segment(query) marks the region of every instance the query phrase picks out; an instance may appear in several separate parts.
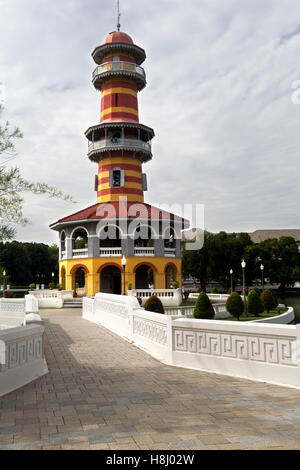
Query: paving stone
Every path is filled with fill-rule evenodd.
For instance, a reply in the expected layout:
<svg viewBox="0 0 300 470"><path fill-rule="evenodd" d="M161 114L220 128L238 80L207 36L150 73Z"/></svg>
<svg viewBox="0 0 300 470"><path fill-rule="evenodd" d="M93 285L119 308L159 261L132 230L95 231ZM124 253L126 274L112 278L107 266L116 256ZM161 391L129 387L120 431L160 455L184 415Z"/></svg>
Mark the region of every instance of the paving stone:
<svg viewBox="0 0 300 470"><path fill-rule="evenodd" d="M134 346L105 329L82 319L80 309L65 309L60 311L46 310L41 311L45 324L45 352L49 370L49 374L0 399L0 449L20 450L25 449L44 449L139 450L195 449L215 450L248 449L300 449L300 391L293 389L191 370L175 368L162 364Z"/></svg>

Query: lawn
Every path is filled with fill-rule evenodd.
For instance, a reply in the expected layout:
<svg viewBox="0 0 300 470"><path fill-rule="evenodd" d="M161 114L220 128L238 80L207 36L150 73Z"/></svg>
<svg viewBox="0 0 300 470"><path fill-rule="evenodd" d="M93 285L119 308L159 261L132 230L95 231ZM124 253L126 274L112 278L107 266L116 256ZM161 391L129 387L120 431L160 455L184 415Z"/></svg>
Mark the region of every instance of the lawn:
<svg viewBox="0 0 300 470"><path fill-rule="evenodd" d="M277 309L271 310L268 314L266 311L257 316L240 317L240 319L239 321L248 321L259 320L265 318L269 318L280 315L280 314L284 313L289 309L285 308L279 308L281 309L275 308ZM230 318L225 318L221 320L228 321L238 321L235 317L228 317Z"/></svg>

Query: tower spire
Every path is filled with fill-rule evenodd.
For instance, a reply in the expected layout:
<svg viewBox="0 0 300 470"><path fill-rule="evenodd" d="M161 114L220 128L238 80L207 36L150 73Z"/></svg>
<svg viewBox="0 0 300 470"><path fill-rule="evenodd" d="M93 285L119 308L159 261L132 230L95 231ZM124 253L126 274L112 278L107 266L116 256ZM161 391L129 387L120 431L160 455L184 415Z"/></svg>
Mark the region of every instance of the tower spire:
<svg viewBox="0 0 300 470"><path fill-rule="evenodd" d="M119 0L117 0L117 30L120 31L120 19L121 15L120 10L120 4Z"/></svg>

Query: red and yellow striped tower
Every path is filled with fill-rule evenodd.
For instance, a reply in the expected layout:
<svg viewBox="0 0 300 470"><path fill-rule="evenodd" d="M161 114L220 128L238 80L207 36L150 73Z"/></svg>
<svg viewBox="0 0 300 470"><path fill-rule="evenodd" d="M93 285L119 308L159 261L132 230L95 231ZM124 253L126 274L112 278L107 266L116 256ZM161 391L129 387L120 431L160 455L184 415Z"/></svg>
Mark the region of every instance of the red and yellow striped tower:
<svg viewBox="0 0 300 470"><path fill-rule="evenodd" d="M96 186L98 203L116 201L125 196L128 201L144 202L143 192L146 188L146 177L142 172L142 163L152 159L150 142L154 135L153 130L139 123L138 104L138 93L146 86L146 79L144 69L140 66L146 58L145 51L135 44L128 34L118 31L109 34L104 44L96 48L92 54L93 59L98 65L93 74L93 83L96 89L101 91L101 101L100 124L87 129L86 135L89 141L89 159L98 162L98 174Z"/></svg>

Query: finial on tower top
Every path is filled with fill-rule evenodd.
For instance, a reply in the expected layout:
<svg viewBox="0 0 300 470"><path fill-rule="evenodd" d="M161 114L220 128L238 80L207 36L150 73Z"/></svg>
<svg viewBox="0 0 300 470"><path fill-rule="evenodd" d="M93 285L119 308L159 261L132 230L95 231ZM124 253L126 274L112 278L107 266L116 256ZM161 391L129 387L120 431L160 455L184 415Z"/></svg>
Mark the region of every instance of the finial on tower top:
<svg viewBox="0 0 300 470"><path fill-rule="evenodd" d="M120 10L120 5L119 0L117 0L117 12L118 16L117 21L117 30L120 31L120 19L121 15Z"/></svg>

